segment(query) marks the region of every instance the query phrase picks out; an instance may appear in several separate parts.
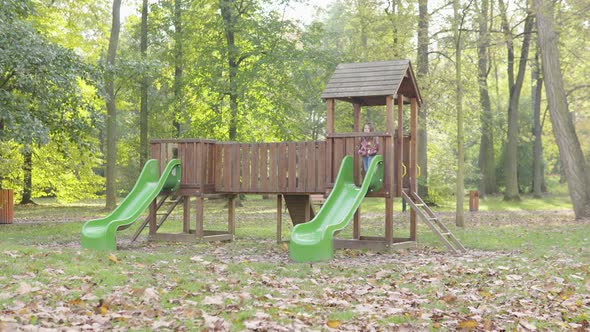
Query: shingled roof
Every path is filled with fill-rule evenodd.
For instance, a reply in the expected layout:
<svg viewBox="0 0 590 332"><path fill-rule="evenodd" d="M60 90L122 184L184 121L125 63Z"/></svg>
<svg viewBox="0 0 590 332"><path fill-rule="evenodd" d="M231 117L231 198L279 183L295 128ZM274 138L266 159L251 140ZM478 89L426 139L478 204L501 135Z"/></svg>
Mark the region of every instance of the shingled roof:
<svg viewBox="0 0 590 332"><path fill-rule="evenodd" d="M332 98L350 102L359 103L365 106L377 106L386 104L386 96L396 96L401 93L404 97L417 98L419 106L422 101L416 80L409 60L393 60L391 61L386 61L362 63L351 63L339 64L321 96L324 100Z"/></svg>

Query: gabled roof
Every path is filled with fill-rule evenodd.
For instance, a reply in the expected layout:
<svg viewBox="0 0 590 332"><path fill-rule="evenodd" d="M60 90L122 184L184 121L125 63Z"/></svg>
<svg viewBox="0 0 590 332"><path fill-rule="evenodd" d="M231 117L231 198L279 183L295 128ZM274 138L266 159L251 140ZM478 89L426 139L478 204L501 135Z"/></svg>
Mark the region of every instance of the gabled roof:
<svg viewBox="0 0 590 332"><path fill-rule="evenodd" d="M422 100L411 64L409 60L393 60L387 61L361 63L351 63L339 64L321 96L324 100L332 98L336 99L360 104L366 106L378 106L386 104L386 96L393 96L396 103L398 102L395 97L399 94L411 98L417 98L418 104L422 104Z"/></svg>

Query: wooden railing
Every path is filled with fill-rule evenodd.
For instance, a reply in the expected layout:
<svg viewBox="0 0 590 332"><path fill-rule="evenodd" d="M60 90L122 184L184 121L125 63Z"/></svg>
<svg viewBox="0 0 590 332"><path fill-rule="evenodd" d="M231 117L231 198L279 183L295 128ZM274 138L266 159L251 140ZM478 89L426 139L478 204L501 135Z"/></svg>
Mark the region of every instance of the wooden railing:
<svg viewBox="0 0 590 332"><path fill-rule="evenodd" d="M215 191L220 192L260 193L323 193L325 185L326 149L326 143L321 141L315 142L261 143L244 144L236 143L219 143L216 148L215 175Z"/></svg>
<svg viewBox="0 0 590 332"><path fill-rule="evenodd" d="M385 170L383 189L375 195L393 195L398 172L394 152L395 136L383 133L347 133L345 134L332 134L324 141L268 143L252 143L220 142L202 139L154 140L151 143L152 158L158 159L162 170L170 159L177 158L182 162L181 192L185 194L200 193L293 193L298 194L319 193L323 194L332 187L344 156L351 155L355 157L355 177L360 184L361 162L357 152L361 137L371 135L377 137L380 148L379 152L383 157ZM404 151L404 161L408 166L408 154ZM405 136L404 147L408 146L409 141Z"/></svg>

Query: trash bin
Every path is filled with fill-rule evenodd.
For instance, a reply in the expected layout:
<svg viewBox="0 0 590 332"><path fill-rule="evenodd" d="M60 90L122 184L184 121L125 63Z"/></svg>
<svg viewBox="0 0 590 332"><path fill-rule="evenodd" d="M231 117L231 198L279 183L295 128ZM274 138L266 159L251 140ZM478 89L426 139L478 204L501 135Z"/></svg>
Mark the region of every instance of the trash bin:
<svg viewBox="0 0 590 332"><path fill-rule="evenodd" d="M469 211L474 212L479 210L479 192L477 191L470 191L469 194Z"/></svg>
<svg viewBox="0 0 590 332"><path fill-rule="evenodd" d="M12 224L13 220L14 211L13 200L13 190L2 189L0 192L0 224Z"/></svg>

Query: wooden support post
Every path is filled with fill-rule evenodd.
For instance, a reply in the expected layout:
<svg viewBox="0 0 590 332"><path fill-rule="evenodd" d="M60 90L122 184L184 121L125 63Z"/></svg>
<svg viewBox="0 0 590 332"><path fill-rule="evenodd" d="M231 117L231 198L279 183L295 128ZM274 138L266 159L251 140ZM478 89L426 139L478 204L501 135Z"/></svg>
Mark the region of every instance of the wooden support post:
<svg viewBox="0 0 590 332"><path fill-rule="evenodd" d="M330 136L333 134L335 129L334 124L334 120L335 100L332 98L326 100L327 106L327 117L326 121L327 125L326 131L327 141L327 148L326 177L327 181L325 182L330 186L335 182L333 171L334 163L333 140Z"/></svg>
<svg viewBox="0 0 590 332"><path fill-rule="evenodd" d="M394 172L396 159L396 151L395 147L396 143L393 139L395 130L394 125L394 101L393 96L386 96L386 124L387 128L386 131L389 136L384 138L385 146L381 149L383 149L385 171L384 174L384 187L386 196L395 195L394 188L395 181L394 183L395 176Z"/></svg>
<svg viewBox="0 0 590 332"><path fill-rule="evenodd" d="M197 238L197 239L201 240L203 238L204 234L204 200L202 195L198 195L197 197L196 195L196 214L195 212L196 226L195 234Z"/></svg>
<svg viewBox="0 0 590 332"><path fill-rule="evenodd" d="M230 195L228 201L228 231L232 238L232 240L235 236L235 201L236 195Z"/></svg>
<svg viewBox="0 0 590 332"><path fill-rule="evenodd" d="M402 180L403 168L402 166L403 162L403 95L398 95L397 104L398 102L398 118L396 150L396 163L398 167L397 170L396 196L400 196L403 189L403 178Z"/></svg>
<svg viewBox="0 0 590 332"><path fill-rule="evenodd" d="M393 242L393 197L386 197L385 200L385 241L387 246L390 246Z"/></svg>
<svg viewBox="0 0 590 332"><path fill-rule="evenodd" d="M410 190L411 194L410 197L413 197L412 193L417 193L417 158L418 160L417 146L418 134L417 136L418 122L418 104L416 98L412 98L411 101L410 133L410 163L409 167L410 185ZM410 209L410 238L412 241L416 241L417 223L416 217L416 213L414 209Z"/></svg>
<svg viewBox="0 0 590 332"><path fill-rule="evenodd" d="M149 208L149 235L155 235L157 230L157 197L150 203Z"/></svg>
<svg viewBox="0 0 590 332"><path fill-rule="evenodd" d="M358 240L359 240L361 236L360 223L360 216L361 214L360 209L360 205L359 207L355 213L353 219L353 239Z"/></svg>
<svg viewBox="0 0 590 332"><path fill-rule="evenodd" d="M360 132L365 128L361 128L361 105L357 103L353 103L354 116L354 120L353 131L356 132ZM360 158L358 153L353 153L353 159L354 179L357 186L361 184L361 175ZM356 138L354 143L358 146L360 143L360 139ZM359 217L354 217L357 218Z"/></svg>
<svg viewBox="0 0 590 332"><path fill-rule="evenodd" d="M277 233L276 235L277 243L281 243L282 241L282 211L283 207L282 206L283 202L281 193L280 195L279 193L277 196Z"/></svg>
<svg viewBox="0 0 590 332"><path fill-rule="evenodd" d="M190 196L184 196L182 197L183 201L183 233L190 234Z"/></svg>

